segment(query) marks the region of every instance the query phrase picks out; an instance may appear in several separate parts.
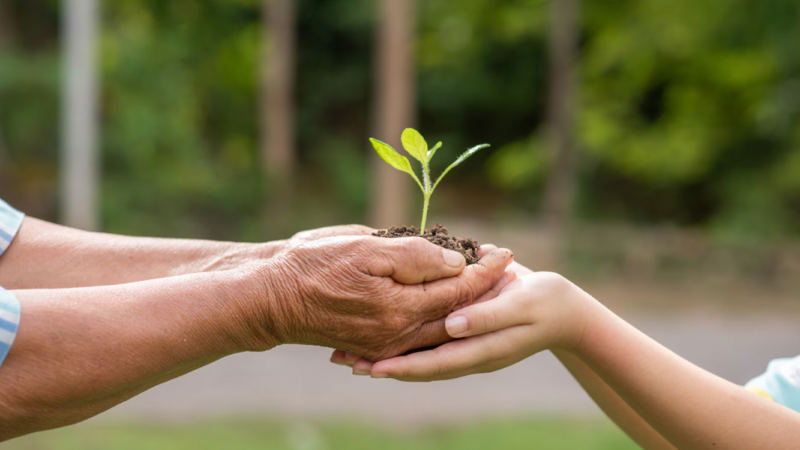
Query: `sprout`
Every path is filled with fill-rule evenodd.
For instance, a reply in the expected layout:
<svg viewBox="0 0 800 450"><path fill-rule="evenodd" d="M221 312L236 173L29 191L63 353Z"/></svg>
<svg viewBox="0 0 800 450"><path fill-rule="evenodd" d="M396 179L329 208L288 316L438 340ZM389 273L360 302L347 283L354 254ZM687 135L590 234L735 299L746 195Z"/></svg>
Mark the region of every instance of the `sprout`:
<svg viewBox="0 0 800 450"><path fill-rule="evenodd" d="M439 142L429 150L426 142L419 132L411 128L407 128L403 132L401 137L402 145L407 152L421 163L422 169L422 183L414 172L407 158L401 155L389 145L374 138L370 138L371 143L380 157L391 166L396 169L408 173L414 179L422 191L424 196L423 213L420 233L424 235L430 197L441 180L449 171L463 162L479 150L489 147L489 144L482 144L469 149L461 155L449 166L444 170L435 183L431 184L429 164L437 150L443 145Z"/></svg>

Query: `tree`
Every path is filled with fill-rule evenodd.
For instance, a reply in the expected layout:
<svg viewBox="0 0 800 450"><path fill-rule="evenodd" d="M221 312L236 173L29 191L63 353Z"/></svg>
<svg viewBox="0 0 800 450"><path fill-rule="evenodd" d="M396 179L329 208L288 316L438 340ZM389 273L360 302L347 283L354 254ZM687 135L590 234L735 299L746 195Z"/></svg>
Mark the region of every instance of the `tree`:
<svg viewBox="0 0 800 450"><path fill-rule="evenodd" d="M9 19L6 10L6 4L0 4L0 51L4 50L8 45L7 41L10 34L9 29ZM7 159L2 129L0 129L0 187L6 181ZM0 103L0 110L2 110L3 105Z"/></svg>
<svg viewBox="0 0 800 450"><path fill-rule="evenodd" d="M549 40L549 59L550 63L548 108L547 117L547 137L553 160L545 191L544 205L545 219L555 245L553 257L558 258L561 252L561 242L568 226L574 203L576 178L577 154L575 147L574 113L576 90L576 70L579 30L579 0L559 0L551 2L551 10Z"/></svg>
<svg viewBox="0 0 800 450"><path fill-rule="evenodd" d="M265 52L262 62L262 143L261 156L265 169L277 186L287 188L296 164L294 132L295 24L294 0L263 0L263 30Z"/></svg>
<svg viewBox="0 0 800 450"><path fill-rule="evenodd" d="M88 230L98 230L98 197L99 159L97 149L97 90L95 56L97 37L98 7L96 0L69 0L63 5L63 33L64 51L66 55L66 77L62 115L63 137L63 145L61 181L62 221L65 225Z"/></svg>
<svg viewBox="0 0 800 450"><path fill-rule="evenodd" d="M376 29L375 66L376 80L375 84L374 127L374 136L397 148L401 148L400 136L404 128L413 126L416 105L415 96L415 77L413 44L414 38L414 21L415 6L413 0L382 0ZM409 185L402 173L383 163L377 155L373 155L373 169L374 177L370 223L375 226L389 226L402 224L406 219L409 203Z"/></svg>

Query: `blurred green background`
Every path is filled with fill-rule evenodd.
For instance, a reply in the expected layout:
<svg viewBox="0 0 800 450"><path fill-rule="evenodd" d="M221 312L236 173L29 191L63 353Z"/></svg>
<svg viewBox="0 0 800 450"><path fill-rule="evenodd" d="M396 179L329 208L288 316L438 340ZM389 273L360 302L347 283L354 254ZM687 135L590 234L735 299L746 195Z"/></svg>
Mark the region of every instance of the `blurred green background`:
<svg viewBox="0 0 800 450"><path fill-rule="evenodd" d="M559 268L600 291L613 293L619 307L672 309L706 303L717 309L797 311L800 272L800 59L798 27L800 4L795 0L596 0L581 2L576 21L554 26L555 1L525 0L419 0L406 24L412 31L410 122L431 142L445 141L432 167L435 174L469 146L487 141L493 145L451 173L432 201L429 223L443 222L476 238L512 247L522 262L540 268ZM102 2L98 54L100 144L99 228L112 233L254 241L284 238L299 230L348 222L385 226L374 219L378 178L368 136L390 141L400 136L376 136L381 85L376 60L388 50L376 38L387 25L378 18L389 0L293 0L293 129L287 131L295 146L289 180L271 176L264 163L263 72L272 64L264 47L272 42L263 0L115 0ZM32 216L60 221L61 122L63 72L61 18L63 3L55 0L3 0L0 4L0 197ZM334 448L389 448L465 448L489 448L488 442L505 442L503 448L625 448L627 440L607 424L539 419L401 437L365 426L348 425L345 433L323 424L320 432ZM8 448L231 448L202 437L215 431L243 436L241 448L297 448L242 422L187 429L94 428L90 442L70 431L43 434ZM564 77L574 95L574 114L567 118L568 146L553 149L552 118L555 52L549 46L563 24L575 36L575 60ZM409 224L418 224L421 198L410 179L401 181L414 205L397 213ZM560 197L562 208L553 214L547 200ZM568 152L570 164L559 166L559 152ZM525 446L529 440L549 442L538 447Z"/></svg>
<svg viewBox="0 0 800 450"><path fill-rule="evenodd" d="M577 218L581 220L689 227L744 238L770 239L797 238L800 221L800 56L796 26L800 5L791 0L670 1L596 0L581 5L576 147L579 153ZM258 0L123 0L103 3L100 49L102 132L102 229L112 232L235 239L263 239L271 237L263 215L269 192L258 162L261 6ZM432 216L480 208L484 217L538 214L549 160L543 140L547 83L548 1L426 0L416 7L417 126L430 141L445 141L435 172L471 144L489 141L493 146L450 175L432 206ZM373 71L377 1L296 1L296 128L299 198L294 228L366 220L370 201L370 148ZM3 2L4 27L0 65L0 130L5 154L3 195L27 210L57 220L60 79L59 2L10 0ZM418 222L417 208L407 213L409 224Z"/></svg>

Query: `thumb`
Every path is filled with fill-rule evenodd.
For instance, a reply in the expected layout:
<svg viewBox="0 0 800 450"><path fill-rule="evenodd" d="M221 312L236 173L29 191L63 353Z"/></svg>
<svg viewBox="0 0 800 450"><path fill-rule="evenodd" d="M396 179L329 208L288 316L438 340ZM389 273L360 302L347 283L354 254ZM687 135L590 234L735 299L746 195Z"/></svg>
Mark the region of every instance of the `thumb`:
<svg viewBox="0 0 800 450"><path fill-rule="evenodd" d="M375 237L365 241L375 245L374 256L368 265L370 276L389 277L402 284L417 284L452 277L461 273L467 264L463 255L457 252L440 247L420 237L396 238L385 238Z"/></svg>
<svg viewBox="0 0 800 450"><path fill-rule="evenodd" d="M527 323L527 317L520 309L520 303L513 291L523 283L520 279L509 284L506 292L494 299L466 307L451 313L444 322L448 334L454 338L462 338L491 332Z"/></svg>

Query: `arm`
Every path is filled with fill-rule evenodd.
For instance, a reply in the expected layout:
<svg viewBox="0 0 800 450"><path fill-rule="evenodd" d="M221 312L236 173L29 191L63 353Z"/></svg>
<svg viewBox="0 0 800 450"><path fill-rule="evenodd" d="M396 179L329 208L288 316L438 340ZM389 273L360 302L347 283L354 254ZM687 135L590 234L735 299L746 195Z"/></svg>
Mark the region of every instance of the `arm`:
<svg viewBox="0 0 800 450"><path fill-rule="evenodd" d="M581 385L603 412L633 440L643 448L649 450L675 450L674 446L669 443L634 411L599 377L585 364L571 353L554 348L553 353ZM491 300L499 295L505 287L519 276L533 274L531 270L515 262L509 266L508 275L480 298L477 303ZM371 362L364 360L360 361L357 355L337 350L332 353L331 362L336 364L354 367L354 374L369 374L372 366ZM496 247L484 244L478 252L481 257Z"/></svg>
<svg viewBox="0 0 800 450"><path fill-rule="evenodd" d="M448 317L447 328L451 336L462 338L431 351L413 354L375 363L370 369L373 376L416 381L453 378L471 373L489 372L512 364L544 349L571 355L566 358L584 381L614 414L622 427L650 449L671 448L649 431L648 425L676 448L685 449L793 449L800 440L800 414L753 394L686 361L632 327L577 287L558 275L547 273L532 273L510 284L494 300L473 305L453 313Z"/></svg>
<svg viewBox="0 0 800 450"><path fill-rule="evenodd" d="M249 244L195 240L129 237L109 234L83 231L45 222L31 217L26 217L16 237L0 260L0 284L7 289L58 288L83 287L120 284L192 273L229 269L245 263L267 259L282 249L283 241L261 244Z"/></svg>
<svg viewBox="0 0 800 450"><path fill-rule="evenodd" d="M678 449L752 449L756 448L787 449L796 448L800 439L800 414L749 392L690 363L654 341L609 311L598 307L599 318L586 331L580 345L575 348L574 354L579 358L610 386L629 406Z"/></svg>
<svg viewBox="0 0 800 450"><path fill-rule="evenodd" d="M132 237L82 231L26 217L14 241L0 260L0 286L10 289L55 288L84 287L121 284L187 274L231 269L242 265L259 263L308 241L334 235L361 235L371 233L371 229L360 226L330 227L301 233L289 240L255 244L199 240Z"/></svg>
<svg viewBox="0 0 800 450"><path fill-rule="evenodd" d="M612 421L634 441L646 450L675 450L676 448L665 439L632 409L627 403L581 360L571 353L561 350L553 350L554 354L573 376L592 399Z"/></svg>
<svg viewBox="0 0 800 450"><path fill-rule="evenodd" d="M605 414L636 443L646 450L675 450L675 447L656 431L630 407L627 403L581 360L571 353L560 349L553 349L552 352ZM513 263L510 267L518 276L526 276L535 272L517 263Z"/></svg>
<svg viewBox="0 0 800 450"><path fill-rule="evenodd" d="M246 350L256 338L246 335L243 301L249 296L254 296L253 284L244 273L218 272L167 278L117 286L89 288L11 291L19 300L24 313L15 342L0 371L0 441L32 432L75 423L97 414L147 389L205 365L229 354ZM263 292L260 300L268 301L275 293ZM277 343L265 338L265 348Z"/></svg>
<svg viewBox="0 0 800 450"><path fill-rule="evenodd" d="M285 343L323 345L357 352L375 358L390 357L421 346L437 345L450 339L444 328L444 316L460 304L468 304L498 281L511 261L510 252L500 253L482 266L465 270L464 257L419 238L385 239L373 237L345 237L314 241L262 263L233 270L178 276L121 285L85 288L11 291L18 299L23 313L16 339L0 371L0 440L81 421L99 413L147 389L233 353L244 351L263 351Z"/></svg>

